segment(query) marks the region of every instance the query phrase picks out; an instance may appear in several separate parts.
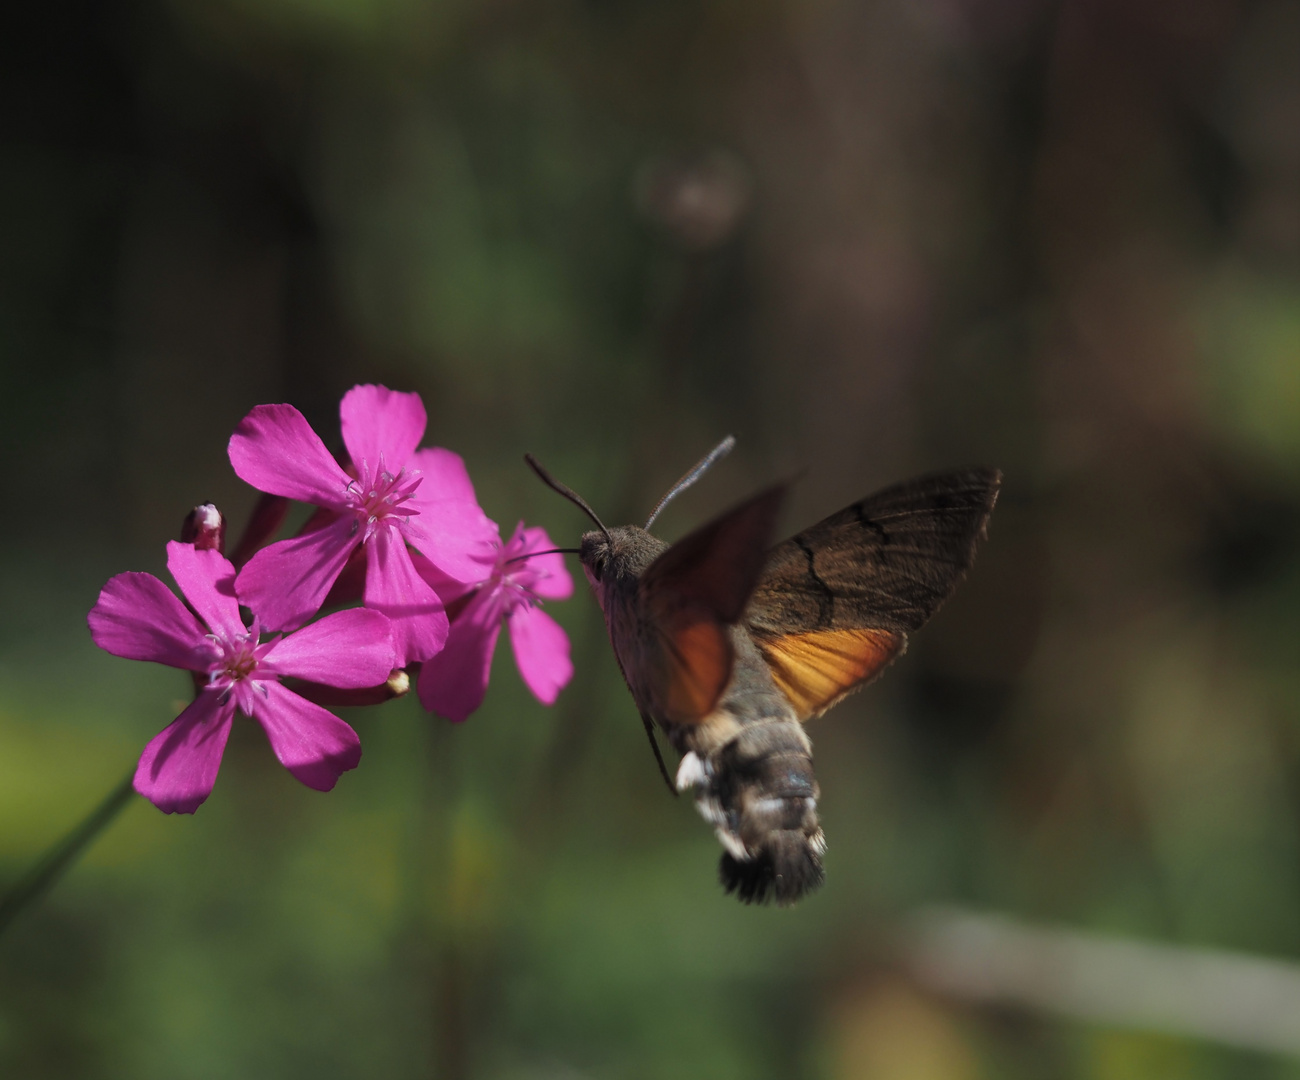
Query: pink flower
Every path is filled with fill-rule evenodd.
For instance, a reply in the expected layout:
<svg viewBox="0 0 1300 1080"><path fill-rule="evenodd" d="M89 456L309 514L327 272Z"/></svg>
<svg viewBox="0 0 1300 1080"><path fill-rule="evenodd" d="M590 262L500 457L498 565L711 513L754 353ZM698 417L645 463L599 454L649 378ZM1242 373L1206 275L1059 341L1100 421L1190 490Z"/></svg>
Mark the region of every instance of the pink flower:
<svg viewBox="0 0 1300 1080"><path fill-rule="evenodd" d="M168 543L168 568L193 612L159 579L147 573L122 573L109 580L88 617L92 638L102 649L124 658L153 661L207 676L194 701L145 748L134 777L134 789L165 812L193 813L212 791L236 709L261 724L279 761L302 783L319 791L331 790L340 775L358 764L361 752L357 735L344 721L279 684L284 675L343 688L364 688L384 683L395 664L389 620L378 612L356 609L335 613L294 634L263 641L256 616L251 628L244 626L235 594L235 567L215 550L196 550L192 544Z"/></svg>
<svg viewBox="0 0 1300 1080"><path fill-rule="evenodd" d="M525 529L521 522L509 542L499 547L488 575L469 591L467 601L453 621L445 649L423 664L417 688L423 707L459 723L482 704L488 682L491 663L502 621L508 622L515 659L525 683L543 704L552 705L573 674L569 645L565 631L538 607L541 600L564 600L572 594L573 584L560 553L527 558L518 557L554 547L543 528ZM446 595L446 585L431 574L441 587Z"/></svg>
<svg viewBox="0 0 1300 1080"><path fill-rule="evenodd" d="M234 431L227 452L238 476L262 491L316 505L329 512L321 525L258 551L240 571L237 595L273 629L293 629L318 611L353 551L363 544L366 557L364 599L366 606L390 616L398 666L435 655L447 639L448 621L440 597L414 570L408 542L450 579L462 582L478 581L484 561L490 561L497 530L479 507L460 457L442 449L415 450L424 435L427 416L419 394L393 392L381 386L360 385L346 393L340 406L343 440L351 459L352 474L341 468L299 411L288 404L256 406Z"/></svg>

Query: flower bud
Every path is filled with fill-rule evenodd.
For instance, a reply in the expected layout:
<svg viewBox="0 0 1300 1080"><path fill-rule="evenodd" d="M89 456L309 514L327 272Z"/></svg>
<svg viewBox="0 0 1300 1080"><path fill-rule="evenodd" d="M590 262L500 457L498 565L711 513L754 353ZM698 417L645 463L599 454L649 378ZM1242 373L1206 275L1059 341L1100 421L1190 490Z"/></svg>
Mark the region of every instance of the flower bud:
<svg viewBox="0 0 1300 1080"><path fill-rule="evenodd" d="M186 517L181 528L180 540L185 543L191 543L199 550L210 550L223 551L226 526L224 517L213 503L204 503L194 508Z"/></svg>

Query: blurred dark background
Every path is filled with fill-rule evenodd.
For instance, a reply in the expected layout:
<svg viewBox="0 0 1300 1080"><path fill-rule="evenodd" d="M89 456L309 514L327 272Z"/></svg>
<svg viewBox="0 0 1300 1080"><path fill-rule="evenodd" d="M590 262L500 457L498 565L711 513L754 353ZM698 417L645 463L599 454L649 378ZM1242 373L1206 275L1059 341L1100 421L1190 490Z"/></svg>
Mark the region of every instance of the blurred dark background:
<svg viewBox="0 0 1300 1080"><path fill-rule="evenodd" d="M772 478L801 472L786 526L792 531L881 485L930 468L986 462L1004 469L1007 485L973 575L888 676L813 725L829 850L827 888L792 911L742 909L716 886L717 845L687 802L666 796L587 590L550 609L571 631L578 674L553 710L535 704L503 647L485 709L454 730L406 700L352 714L366 757L329 797L307 791L280 769L252 724L236 729L213 797L193 818L167 818L138 801L49 898L0 940L0 1073L7 1077L884 1078L1297 1078L1298 1059L956 1000L921 984L901 958L908 914L936 901L1141 939L1300 960L1300 10L1296 0L570 0L548 4L509 0L58 0L6 9L0 46L0 876L8 881L111 789L186 692L183 676L98 654L83 621L104 580L125 568L163 572L163 547L194 503L213 498L238 528L253 501L224 456L229 431L254 403L290 400L336 442L338 397L363 380L423 394L430 441L464 454L486 509L508 532L521 516L570 544L585 522L521 464L530 450L612 521L642 520L666 485L727 431L740 449L663 517L668 539Z"/></svg>

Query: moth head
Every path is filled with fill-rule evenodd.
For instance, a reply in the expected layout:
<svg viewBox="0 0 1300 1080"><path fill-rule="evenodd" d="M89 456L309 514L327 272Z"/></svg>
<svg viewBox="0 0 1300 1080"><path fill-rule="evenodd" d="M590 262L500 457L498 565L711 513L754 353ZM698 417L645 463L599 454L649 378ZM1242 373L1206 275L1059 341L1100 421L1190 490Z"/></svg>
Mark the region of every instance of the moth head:
<svg viewBox="0 0 1300 1080"><path fill-rule="evenodd" d="M668 546L644 530L635 526L614 526L605 531L593 530L583 534L579 551L579 556L588 579L603 607L605 597L610 589L634 588L637 579Z"/></svg>
<svg viewBox="0 0 1300 1080"><path fill-rule="evenodd" d="M607 571L612 551L612 536L597 530L592 530L583 534L580 542L579 557L590 584L598 593Z"/></svg>
<svg viewBox="0 0 1300 1080"><path fill-rule="evenodd" d="M582 497L550 475L531 454L525 454L525 460L543 482L580 508L598 528L583 535L578 553L588 579L603 607L610 586L635 580L667 546L652 536L648 530L663 508L679 493L692 485L717 461L731 451L735 443L734 437L728 436L674 485L657 504L644 528L634 526L606 527Z"/></svg>

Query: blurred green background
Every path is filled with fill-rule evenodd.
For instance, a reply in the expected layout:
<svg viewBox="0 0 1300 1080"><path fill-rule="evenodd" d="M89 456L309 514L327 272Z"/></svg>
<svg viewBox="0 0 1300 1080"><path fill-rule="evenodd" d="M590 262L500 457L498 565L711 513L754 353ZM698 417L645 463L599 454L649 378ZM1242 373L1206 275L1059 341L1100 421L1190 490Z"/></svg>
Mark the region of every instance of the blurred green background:
<svg viewBox="0 0 1300 1080"><path fill-rule="evenodd" d="M665 794L587 589L550 609L572 634L577 674L552 710L527 695L503 647L485 708L460 728L426 717L410 699L348 714L366 748L362 766L325 797L294 783L250 723L236 726L214 795L194 817L166 817L138 799L51 895L0 939L0 1076L20 1078L882 1078L1300 1078L1300 1059L960 1001L924 984L907 964L900 926L935 901L1153 941L1300 960L1300 5L1292 0L559 0L55 0L8 9L0 44L0 882L10 880L103 797L187 694L183 675L98 653L83 621L105 579L126 568L163 573L163 547L194 503L214 499L239 528L253 500L224 457L228 433L254 403L290 400L336 443L338 397L362 380L422 392L431 441L464 454L486 509L508 532L521 516L571 544L585 522L521 464L530 450L612 521L642 520L666 485L727 431L740 449L663 517L669 539L772 478L799 472L790 532L884 484L926 469L983 462L1003 468L1007 485L973 575L886 677L812 726L829 844L827 887L794 910L745 909L720 893L715 842L688 802Z"/></svg>

